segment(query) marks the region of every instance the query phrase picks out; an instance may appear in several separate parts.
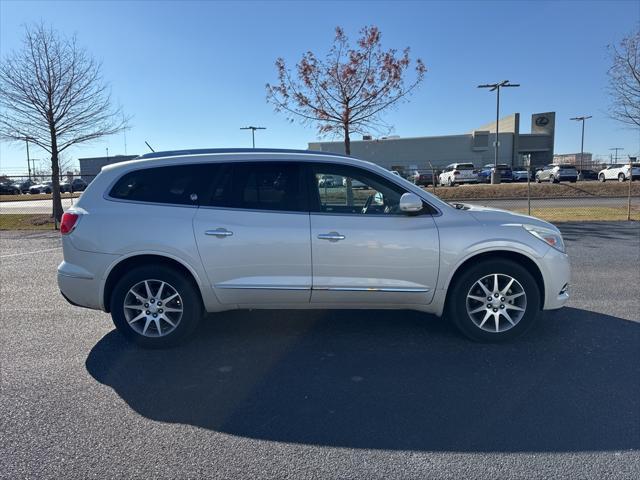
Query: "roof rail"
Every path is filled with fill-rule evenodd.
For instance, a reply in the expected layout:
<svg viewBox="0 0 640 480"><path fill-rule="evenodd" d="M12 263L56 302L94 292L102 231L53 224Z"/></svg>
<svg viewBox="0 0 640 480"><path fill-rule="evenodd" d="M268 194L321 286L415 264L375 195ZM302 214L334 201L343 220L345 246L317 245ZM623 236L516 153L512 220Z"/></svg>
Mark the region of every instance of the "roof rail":
<svg viewBox="0 0 640 480"><path fill-rule="evenodd" d="M137 157L137 159L145 159L166 157L208 154L243 153L284 153L307 154L313 154L344 157L348 155L338 153L310 150L277 149L265 148L211 148L207 149L192 149L184 150L162 151L144 154Z"/></svg>

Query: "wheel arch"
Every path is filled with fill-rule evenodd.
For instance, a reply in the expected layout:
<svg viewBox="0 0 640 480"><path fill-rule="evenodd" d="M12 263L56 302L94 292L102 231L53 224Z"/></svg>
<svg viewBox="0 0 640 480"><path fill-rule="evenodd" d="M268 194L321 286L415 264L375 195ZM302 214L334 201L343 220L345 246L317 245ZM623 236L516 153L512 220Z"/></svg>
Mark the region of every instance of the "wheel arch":
<svg viewBox="0 0 640 480"><path fill-rule="evenodd" d="M481 261L488 261L492 259L509 260L522 266L532 275L535 280L539 290L540 296L540 307L542 308L545 303L545 289L544 278L540 269L536 262L531 258L523 253L510 250L491 250L474 254L462 261L455 269L446 286L446 295L444 307L446 309L450 297L451 287L464 272L468 267Z"/></svg>
<svg viewBox="0 0 640 480"><path fill-rule="evenodd" d="M103 284L103 290L100 297L103 303L103 310L109 314L110 308L111 296L117 282L124 272L141 266L150 265L156 266L163 265L181 272L190 281L199 293L201 301L204 303L201 287L196 273L187 265L175 258L161 254L153 253L143 253L139 254L134 254L121 259L116 263L111 266L107 273L106 278Z"/></svg>

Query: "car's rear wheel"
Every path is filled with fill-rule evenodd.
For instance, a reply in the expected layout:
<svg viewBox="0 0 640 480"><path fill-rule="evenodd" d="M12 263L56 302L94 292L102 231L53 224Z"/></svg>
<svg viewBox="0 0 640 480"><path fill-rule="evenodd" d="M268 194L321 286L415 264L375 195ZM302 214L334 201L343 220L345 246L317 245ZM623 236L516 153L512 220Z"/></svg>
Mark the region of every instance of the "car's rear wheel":
<svg viewBox="0 0 640 480"><path fill-rule="evenodd" d="M557 183L557 181L554 175L552 175L554 174L550 175L549 179L550 183Z"/></svg>
<svg viewBox="0 0 640 480"><path fill-rule="evenodd" d="M531 274L518 263L507 260L492 260L478 263L462 273L450 287L450 292L447 303L447 315L461 332L470 339L486 342L500 342L507 341L521 335L531 327L539 314L541 297L537 283Z"/></svg>
<svg viewBox="0 0 640 480"><path fill-rule="evenodd" d="M620 173L618 176L618 180L619 182L623 182L625 181L625 177L624 173Z"/></svg>
<svg viewBox="0 0 640 480"><path fill-rule="evenodd" d="M113 321L116 327L127 339L147 348L162 348L174 346L183 341L193 332L203 314L202 301L195 285L177 270L164 266L142 266L127 272L117 283L112 293L110 308Z"/></svg>

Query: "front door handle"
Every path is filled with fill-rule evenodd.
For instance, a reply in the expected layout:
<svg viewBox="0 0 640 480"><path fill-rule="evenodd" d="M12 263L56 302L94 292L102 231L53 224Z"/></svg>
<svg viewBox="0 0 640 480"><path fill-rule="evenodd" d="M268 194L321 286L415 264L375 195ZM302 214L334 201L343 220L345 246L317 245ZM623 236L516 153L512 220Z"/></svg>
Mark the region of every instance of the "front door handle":
<svg viewBox="0 0 640 480"><path fill-rule="evenodd" d="M214 230L209 230L205 231L205 234L211 236L215 236L219 238L223 238L224 237L233 235L233 232L225 229L226 228L218 228Z"/></svg>
<svg viewBox="0 0 640 480"><path fill-rule="evenodd" d="M335 242L340 240L344 240L346 236L339 234L340 233L333 231L335 232L323 233L325 234L320 234L316 237L319 239L327 240Z"/></svg>

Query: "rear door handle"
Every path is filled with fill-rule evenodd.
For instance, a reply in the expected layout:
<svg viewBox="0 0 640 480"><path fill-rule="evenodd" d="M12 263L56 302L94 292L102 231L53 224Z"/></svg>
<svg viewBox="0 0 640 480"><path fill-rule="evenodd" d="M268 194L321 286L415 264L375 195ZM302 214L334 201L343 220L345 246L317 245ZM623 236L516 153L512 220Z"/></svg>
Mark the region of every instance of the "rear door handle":
<svg viewBox="0 0 640 480"><path fill-rule="evenodd" d="M205 231L205 234L211 236L215 236L219 238L222 238L228 236L232 236L234 232L224 229L226 228L218 228L214 230L209 230Z"/></svg>
<svg viewBox="0 0 640 480"><path fill-rule="evenodd" d="M330 232L328 233L320 234L316 237L319 239L327 240L335 242L340 240L344 240L345 236L340 234L337 232Z"/></svg>

